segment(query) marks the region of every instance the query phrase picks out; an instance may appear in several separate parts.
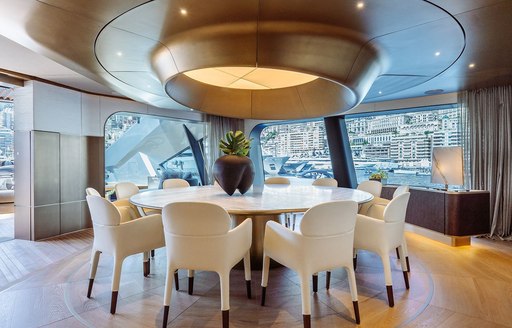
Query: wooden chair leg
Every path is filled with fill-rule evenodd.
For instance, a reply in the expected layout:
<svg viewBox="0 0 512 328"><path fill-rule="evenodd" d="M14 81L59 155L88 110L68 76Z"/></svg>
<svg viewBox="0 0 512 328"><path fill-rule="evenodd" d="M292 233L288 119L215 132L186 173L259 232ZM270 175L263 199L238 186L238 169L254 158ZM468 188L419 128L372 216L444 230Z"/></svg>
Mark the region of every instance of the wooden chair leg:
<svg viewBox="0 0 512 328"><path fill-rule="evenodd" d="M177 292L179 289L179 278L178 271L177 269L174 273L174 278L175 288Z"/></svg>
<svg viewBox="0 0 512 328"><path fill-rule="evenodd" d="M330 286L331 275L331 271L327 271L326 274L326 289L329 290Z"/></svg>
<svg viewBox="0 0 512 328"><path fill-rule="evenodd" d="M112 291L111 301L111 305L110 312L111 314L115 314L117 305L118 293L118 291Z"/></svg>
<svg viewBox="0 0 512 328"><path fill-rule="evenodd" d="M168 320L169 308L169 306L164 306L163 313L164 311L163 315L163 319L162 328L166 328Z"/></svg>
<svg viewBox="0 0 512 328"><path fill-rule="evenodd" d="M246 291L248 299L251 299L252 297L252 291L251 284L251 280L246 280Z"/></svg>
<svg viewBox="0 0 512 328"><path fill-rule="evenodd" d="M303 315L303 327L306 328L311 328L311 315Z"/></svg>
<svg viewBox="0 0 512 328"><path fill-rule="evenodd" d="M318 290L318 276L319 275L315 274L312 277L312 282L313 292L317 292Z"/></svg>
<svg viewBox="0 0 512 328"><path fill-rule="evenodd" d="M360 324L360 316L358 304L358 301L353 301L353 305L355 316L355 318L356 324Z"/></svg>
<svg viewBox="0 0 512 328"><path fill-rule="evenodd" d="M94 278L90 278L92 279L89 279L89 282L87 294L87 298L90 298L91 297L92 287L93 289Z"/></svg>
<svg viewBox="0 0 512 328"><path fill-rule="evenodd" d="M410 272L410 270L409 257L407 256L404 258L406 259L407 271Z"/></svg>
<svg viewBox="0 0 512 328"><path fill-rule="evenodd" d="M192 276L193 277L188 277L188 294L190 295L194 294L193 293L194 277Z"/></svg>
<svg viewBox="0 0 512 328"><path fill-rule="evenodd" d="M143 263L143 271L144 277L147 277L150 273L150 264L149 260L144 262Z"/></svg>
<svg viewBox="0 0 512 328"><path fill-rule="evenodd" d="M262 287L261 292L261 301L260 305L263 306L265 306L266 296L266 287Z"/></svg>
<svg viewBox="0 0 512 328"><path fill-rule="evenodd" d="M407 271L403 271L404 280L406 288L407 289L411 288L410 287L409 284L408 273Z"/></svg>
<svg viewBox="0 0 512 328"><path fill-rule="evenodd" d="M225 328L229 328L229 310L223 310L222 313L222 327Z"/></svg>
<svg viewBox="0 0 512 328"><path fill-rule="evenodd" d="M394 307L394 299L392 286L390 285L391 286L386 286L387 291L388 301L389 307Z"/></svg>

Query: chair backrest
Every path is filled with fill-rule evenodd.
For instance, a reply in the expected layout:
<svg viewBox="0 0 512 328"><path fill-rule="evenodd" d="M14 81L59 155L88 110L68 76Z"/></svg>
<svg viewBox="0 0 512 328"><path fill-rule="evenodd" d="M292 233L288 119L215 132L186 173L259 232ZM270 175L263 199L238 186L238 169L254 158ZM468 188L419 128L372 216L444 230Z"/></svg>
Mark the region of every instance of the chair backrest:
<svg viewBox="0 0 512 328"><path fill-rule="evenodd" d="M190 187L190 185L186 180L177 178L170 178L172 179L167 179L163 181L163 189L180 188L186 187Z"/></svg>
<svg viewBox="0 0 512 328"><path fill-rule="evenodd" d="M173 234L185 236L212 236L225 234L230 230L231 222L231 218L225 209L215 204L203 202L177 202L168 204L163 208L162 212L164 231Z"/></svg>
<svg viewBox="0 0 512 328"><path fill-rule="evenodd" d="M409 192L409 186L407 185L399 185L401 186L397 187L393 194L393 197L391 198L395 198L400 195L406 192Z"/></svg>
<svg viewBox="0 0 512 328"><path fill-rule="evenodd" d="M305 213L300 225L300 231L304 236L315 237L324 237L343 234L354 229L358 207L357 201L335 201L321 204L313 207Z"/></svg>
<svg viewBox="0 0 512 328"><path fill-rule="evenodd" d="M318 178L320 179L316 179L312 184L314 186L320 186L337 187L338 185L338 183L336 179L330 178Z"/></svg>
<svg viewBox="0 0 512 328"><path fill-rule="evenodd" d="M367 180L369 181L364 181L359 184L357 188L359 190L364 191L370 193L374 196L376 197L380 197L382 189L382 185L381 182L372 180Z"/></svg>
<svg viewBox="0 0 512 328"><path fill-rule="evenodd" d="M288 178L282 177L269 177L271 178L267 178L264 182L266 184L273 184L288 185L290 184L290 180Z"/></svg>
<svg viewBox="0 0 512 328"><path fill-rule="evenodd" d="M101 197L100 193L95 189L91 187L87 187L89 188L86 188L86 195L92 195L99 196Z"/></svg>
<svg viewBox="0 0 512 328"><path fill-rule="evenodd" d="M406 212L410 194L409 192L406 192L393 199L389 202L384 210L383 217L386 222L400 222L405 221Z"/></svg>
<svg viewBox="0 0 512 328"><path fill-rule="evenodd" d="M120 224L121 220L121 215L118 209L111 202L100 196L94 195L87 195L86 198L91 215L92 220L94 224L109 226L116 226Z"/></svg>
<svg viewBox="0 0 512 328"><path fill-rule="evenodd" d="M121 182L116 184L114 188L115 188L116 198L119 199L126 199L131 197L139 192L139 188L134 183L130 182Z"/></svg>

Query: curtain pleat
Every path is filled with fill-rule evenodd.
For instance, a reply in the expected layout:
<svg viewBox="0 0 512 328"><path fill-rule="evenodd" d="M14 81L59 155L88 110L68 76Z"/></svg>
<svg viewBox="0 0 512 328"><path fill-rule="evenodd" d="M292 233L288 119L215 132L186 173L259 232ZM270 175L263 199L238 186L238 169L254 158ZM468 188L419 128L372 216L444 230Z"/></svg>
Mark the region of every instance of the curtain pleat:
<svg viewBox="0 0 512 328"><path fill-rule="evenodd" d="M213 184L214 180L212 172L213 165L217 158L223 155L219 147L220 140L224 137L227 132L232 131L238 131L236 130L244 131L244 122L242 119L230 118L212 115L206 115L206 120L209 124L208 125L208 135L209 143L208 141L207 163L210 180L210 183Z"/></svg>
<svg viewBox="0 0 512 328"><path fill-rule="evenodd" d="M468 91L459 94L459 106L461 110L463 127L462 134L465 154L466 176L470 182L469 186L474 189L490 190L491 200L491 231L490 236L506 239L512 239L512 86L497 87Z"/></svg>

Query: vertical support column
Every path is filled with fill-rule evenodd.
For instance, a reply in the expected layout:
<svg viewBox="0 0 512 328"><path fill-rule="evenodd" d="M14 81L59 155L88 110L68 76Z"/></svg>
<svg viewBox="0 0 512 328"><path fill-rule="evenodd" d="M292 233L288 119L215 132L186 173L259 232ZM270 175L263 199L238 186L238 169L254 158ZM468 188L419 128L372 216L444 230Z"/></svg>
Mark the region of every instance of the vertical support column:
<svg viewBox="0 0 512 328"><path fill-rule="evenodd" d="M357 188L357 179L353 161L349 139L344 117L330 117L324 118L324 120L332 164L334 177L338 182L339 187Z"/></svg>

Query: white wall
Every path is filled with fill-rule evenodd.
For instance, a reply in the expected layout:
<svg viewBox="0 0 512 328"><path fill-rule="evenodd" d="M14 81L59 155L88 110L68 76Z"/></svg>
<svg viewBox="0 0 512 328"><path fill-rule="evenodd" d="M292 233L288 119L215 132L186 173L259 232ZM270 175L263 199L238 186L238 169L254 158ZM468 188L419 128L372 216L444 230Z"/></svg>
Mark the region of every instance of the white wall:
<svg viewBox="0 0 512 328"><path fill-rule="evenodd" d="M162 109L129 100L88 94L36 81L29 81L22 87L15 90L15 177L16 181L15 200L15 238L34 240L49 237L83 228L90 227L90 221L85 200L85 187L91 186L101 191L104 187L104 128L106 120L115 112L128 112L155 115L193 121L203 121L203 116L200 112ZM42 196L52 195L51 199Z"/></svg>

